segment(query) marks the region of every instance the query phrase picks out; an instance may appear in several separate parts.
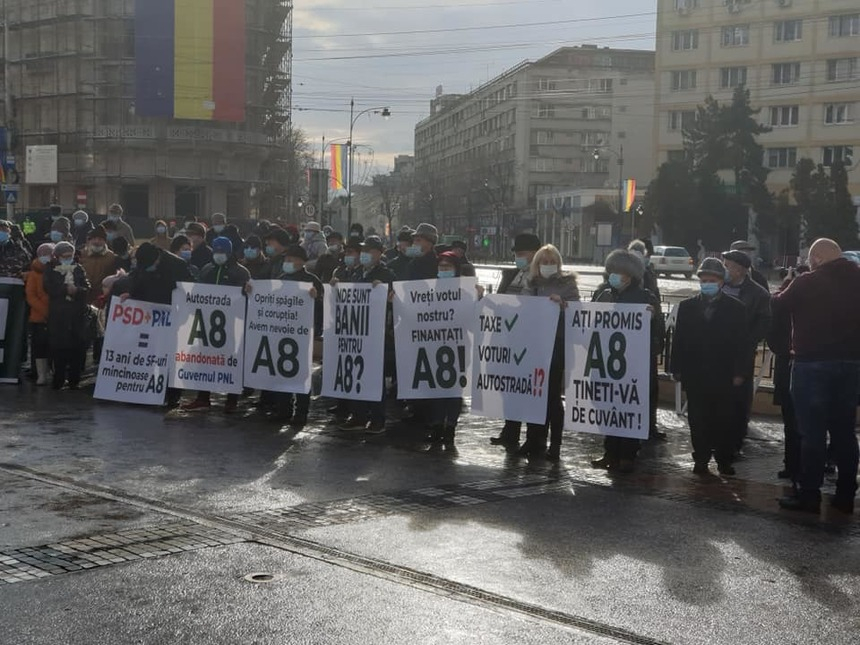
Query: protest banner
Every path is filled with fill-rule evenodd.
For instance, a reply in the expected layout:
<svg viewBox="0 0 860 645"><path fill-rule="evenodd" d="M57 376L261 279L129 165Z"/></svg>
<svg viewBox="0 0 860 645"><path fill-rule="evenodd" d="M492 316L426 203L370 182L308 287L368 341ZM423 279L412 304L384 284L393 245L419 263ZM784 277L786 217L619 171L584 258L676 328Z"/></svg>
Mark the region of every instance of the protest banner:
<svg viewBox="0 0 860 645"><path fill-rule="evenodd" d="M565 337L566 397L565 429L579 432L640 439L648 439L649 429L650 343L651 315L646 305L591 303L571 303L566 312Z"/></svg>
<svg viewBox="0 0 860 645"><path fill-rule="evenodd" d="M172 306L131 300L122 301L114 296L106 310L107 325L101 357L98 367L94 398L113 401L149 405L163 405L169 378L171 352L175 343L175 330L171 327Z"/></svg>
<svg viewBox="0 0 860 645"><path fill-rule="evenodd" d="M382 284L375 287L371 284L359 283L340 283L326 288L324 309L322 394L330 397L353 400L380 401L382 397L384 374L384 337L388 287Z"/></svg>
<svg viewBox="0 0 860 645"><path fill-rule="evenodd" d="M421 399L454 398L468 394L471 374L473 330L477 295L475 277L395 282L393 306L398 395L402 399Z"/></svg>
<svg viewBox="0 0 860 645"><path fill-rule="evenodd" d="M0 278L0 383L9 384L17 384L19 380L20 365L23 357L27 330L26 325L27 308L26 304L24 282L16 278Z"/></svg>
<svg viewBox="0 0 860 645"><path fill-rule="evenodd" d="M240 287L233 287L188 283L179 283L173 294L175 348L171 370L170 386L178 388L213 392L238 394L242 392L242 365L240 361L242 354L245 311L245 298Z"/></svg>
<svg viewBox="0 0 860 645"><path fill-rule="evenodd" d="M313 333L314 325L314 302L309 293L313 283L272 280L254 280L252 292L248 299L246 322L244 365L244 383L246 387L267 391L306 394L311 390Z"/></svg>
<svg viewBox="0 0 860 645"><path fill-rule="evenodd" d="M494 294L486 296L478 303L474 337L472 400L472 412L485 417L544 424L546 417L548 387L547 383L559 314L559 305L546 298Z"/></svg>

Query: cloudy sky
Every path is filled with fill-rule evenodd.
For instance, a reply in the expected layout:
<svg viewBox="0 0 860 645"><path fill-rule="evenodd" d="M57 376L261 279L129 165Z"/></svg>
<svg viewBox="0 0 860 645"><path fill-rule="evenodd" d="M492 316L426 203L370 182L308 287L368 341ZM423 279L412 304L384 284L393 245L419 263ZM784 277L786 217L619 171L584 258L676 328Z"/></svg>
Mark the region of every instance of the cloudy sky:
<svg viewBox="0 0 860 645"><path fill-rule="evenodd" d="M393 115L389 122L372 115L360 117L354 129L356 146L365 145L373 151L362 153L368 166L371 153L375 172L391 170L395 154L412 154L414 125L429 114L429 103L438 84L451 93L464 93L525 60L536 60L561 46L592 43L600 46L653 49L657 0L403 0L294 0L293 118L296 125L304 130L319 155L324 135L327 141L344 142L349 134L349 101L354 96L357 111L389 105Z"/></svg>

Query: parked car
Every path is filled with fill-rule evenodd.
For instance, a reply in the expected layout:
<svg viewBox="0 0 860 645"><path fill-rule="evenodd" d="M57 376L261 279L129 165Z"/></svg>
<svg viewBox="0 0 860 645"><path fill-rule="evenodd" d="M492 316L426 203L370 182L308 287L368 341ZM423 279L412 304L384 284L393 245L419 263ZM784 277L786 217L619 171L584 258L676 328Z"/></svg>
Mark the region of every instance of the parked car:
<svg viewBox="0 0 860 645"><path fill-rule="evenodd" d="M695 262L685 248L673 246L655 246L654 251L650 258L650 263L655 273L668 276L672 274L684 274L689 280L695 272Z"/></svg>

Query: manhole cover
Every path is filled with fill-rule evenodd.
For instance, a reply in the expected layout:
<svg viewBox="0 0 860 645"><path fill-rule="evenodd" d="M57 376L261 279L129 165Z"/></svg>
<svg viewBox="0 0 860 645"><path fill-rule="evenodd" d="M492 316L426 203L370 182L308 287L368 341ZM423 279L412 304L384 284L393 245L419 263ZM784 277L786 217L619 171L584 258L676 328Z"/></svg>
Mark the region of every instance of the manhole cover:
<svg viewBox="0 0 860 645"><path fill-rule="evenodd" d="M264 584L276 582L280 579L280 576L276 574L263 572L256 572L244 576L243 579L246 581L258 584Z"/></svg>

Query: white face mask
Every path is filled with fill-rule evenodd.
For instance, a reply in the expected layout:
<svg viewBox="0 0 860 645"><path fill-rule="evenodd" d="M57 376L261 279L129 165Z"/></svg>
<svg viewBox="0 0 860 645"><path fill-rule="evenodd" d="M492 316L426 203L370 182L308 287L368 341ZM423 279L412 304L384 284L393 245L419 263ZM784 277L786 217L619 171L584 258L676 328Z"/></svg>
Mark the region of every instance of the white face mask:
<svg viewBox="0 0 860 645"><path fill-rule="evenodd" d="M539 269L541 276L545 278L549 278L557 274L559 270L557 265L540 265Z"/></svg>

